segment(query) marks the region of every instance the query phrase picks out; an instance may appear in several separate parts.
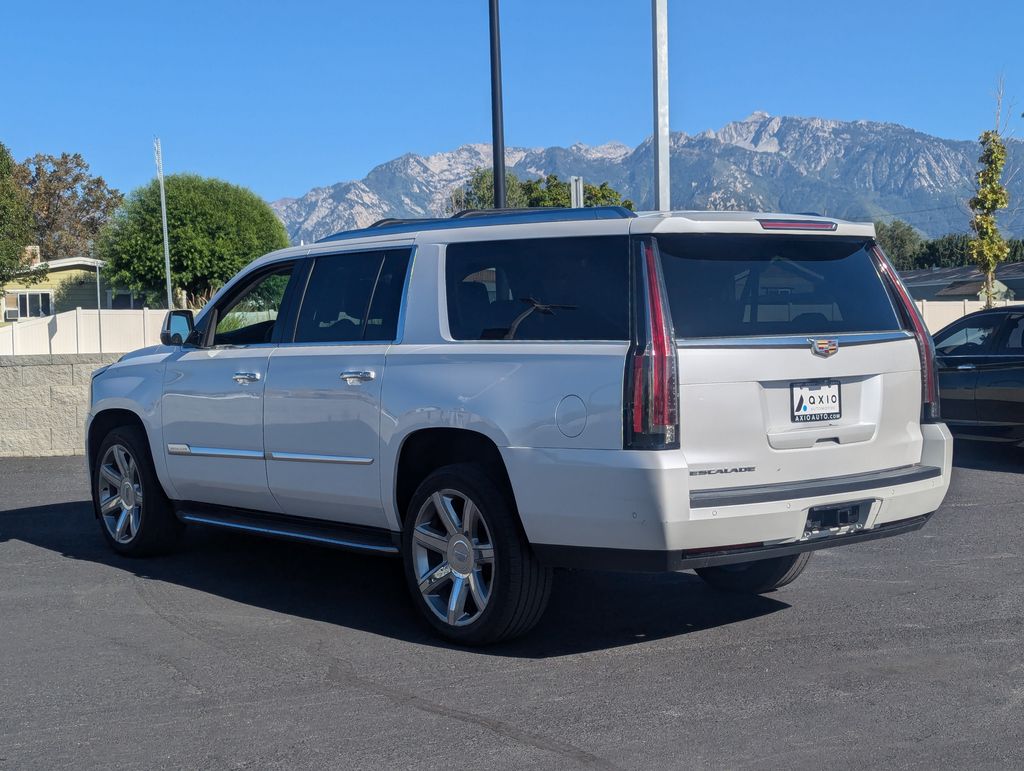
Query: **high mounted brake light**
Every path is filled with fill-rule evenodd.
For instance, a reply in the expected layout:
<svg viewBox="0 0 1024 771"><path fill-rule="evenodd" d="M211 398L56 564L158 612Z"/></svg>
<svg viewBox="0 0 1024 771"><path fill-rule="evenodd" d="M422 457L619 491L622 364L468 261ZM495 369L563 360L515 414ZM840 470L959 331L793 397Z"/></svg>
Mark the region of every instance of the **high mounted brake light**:
<svg viewBox="0 0 1024 771"><path fill-rule="evenodd" d="M880 274L899 303L902 316L911 329L918 345L921 368L922 386L922 422L936 422L940 420L940 404L936 358L933 340L908 290L882 250L877 244L872 244L870 250Z"/></svg>
<svg viewBox="0 0 1024 771"><path fill-rule="evenodd" d="M679 447L677 356L673 327L656 242L652 239L637 239L633 245L631 280L633 303L633 337L626 362L624 397L624 448L629 449L675 449Z"/></svg>
<svg viewBox="0 0 1024 771"><path fill-rule="evenodd" d="M758 219L763 230L810 231L833 231L837 230L838 224L832 221L816 220L774 219Z"/></svg>

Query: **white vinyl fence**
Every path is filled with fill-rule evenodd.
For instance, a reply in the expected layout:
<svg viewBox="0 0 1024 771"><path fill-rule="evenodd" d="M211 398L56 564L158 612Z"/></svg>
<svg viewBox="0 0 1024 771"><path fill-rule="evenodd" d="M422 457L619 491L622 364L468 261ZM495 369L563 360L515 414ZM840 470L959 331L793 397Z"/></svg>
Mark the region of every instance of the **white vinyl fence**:
<svg viewBox="0 0 1024 771"><path fill-rule="evenodd" d="M0 328L0 356L54 354L76 354L121 353L159 343L159 334L166 310L93 310L77 309L52 316L22 321ZM983 308L982 301L916 301L927 326L933 333L963 316ZM1024 302L997 301L996 306L1017 305L1024 307Z"/></svg>
<svg viewBox="0 0 1024 771"><path fill-rule="evenodd" d="M976 300L950 301L926 301L922 300L915 303L921 311L928 330L933 334L954 321L970 313L981 310L985 307L984 302ZM1003 307L1011 305L1024 305L1024 301L995 301L994 307Z"/></svg>
<svg viewBox="0 0 1024 771"><path fill-rule="evenodd" d="M166 310L95 310L77 309L51 316L21 321L0 328L0 356L55 354L123 353L157 343Z"/></svg>

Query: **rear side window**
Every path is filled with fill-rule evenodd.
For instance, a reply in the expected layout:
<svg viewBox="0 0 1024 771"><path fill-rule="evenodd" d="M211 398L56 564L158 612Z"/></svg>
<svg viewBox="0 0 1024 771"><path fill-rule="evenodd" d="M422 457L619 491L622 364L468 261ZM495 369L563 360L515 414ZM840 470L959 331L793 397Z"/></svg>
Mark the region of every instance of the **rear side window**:
<svg viewBox="0 0 1024 771"><path fill-rule="evenodd" d="M997 354L1008 355L1015 355L1019 356L1024 354L1024 316L1012 317L1008 322L1008 330L1004 341L996 352Z"/></svg>
<svg viewBox="0 0 1024 771"><path fill-rule="evenodd" d="M402 294L409 257L407 250L393 250L339 254L316 258L297 319L294 343L340 343L362 341L390 341L395 339Z"/></svg>
<svg viewBox="0 0 1024 771"><path fill-rule="evenodd" d="M809 335L900 330L901 326L896 310L863 240L835 238L707 235L661 236L657 237L676 335L681 338L736 337L776 335Z"/></svg>
<svg viewBox="0 0 1024 771"><path fill-rule="evenodd" d="M628 237L622 236L513 240L450 244L446 250L446 281L448 316L452 337L457 340L627 340L629 335L629 310Z"/></svg>

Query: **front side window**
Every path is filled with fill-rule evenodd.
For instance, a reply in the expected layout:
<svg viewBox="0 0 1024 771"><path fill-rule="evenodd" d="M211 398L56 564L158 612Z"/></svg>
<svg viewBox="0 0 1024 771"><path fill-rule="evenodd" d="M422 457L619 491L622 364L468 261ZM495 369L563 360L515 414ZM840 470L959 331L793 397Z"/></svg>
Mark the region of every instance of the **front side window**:
<svg viewBox="0 0 1024 771"><path fill-rule="evenodd" d="M948 356L966 356L979 354L984 351L989 340L999 327L1001 319L991 318L985 319L977 319L963 323L944 333L935 340L936 351L939 355Z"/></svg>
<svg viewBox="0 0 1024 771"><path fill-rule="evenodd" d="M781 335L813 335L900 330L901 322L864 241L834 237L741 236L703 234L699 235L659 235L657 239L676 335L682 338L737 337Z"/></svg>
<svg viewBox="0 0 1024 771"><path fill-rule="evenodd" d="M629 280L628 239L624 236L604 236L516 240L449 244L446 250L445 267L449 327L454 340L627 340L629 336Z"/></svg>
<svg viewBox="0 0 1024 771"><path fill-rule="evenodd" d="M409 259L409 250L392 250L331 255L317 258L310 276L297 320L294 343L340 343L362 341L391 341L395 339L402 292Z"/></svg>
<svg viewBox="0 0 1024 771"><path fill-rule="evenodd" d="M263 275L244 289L219 310L213 345L249 345L271 342L280 311L293 268L291 264Z"/></svg>

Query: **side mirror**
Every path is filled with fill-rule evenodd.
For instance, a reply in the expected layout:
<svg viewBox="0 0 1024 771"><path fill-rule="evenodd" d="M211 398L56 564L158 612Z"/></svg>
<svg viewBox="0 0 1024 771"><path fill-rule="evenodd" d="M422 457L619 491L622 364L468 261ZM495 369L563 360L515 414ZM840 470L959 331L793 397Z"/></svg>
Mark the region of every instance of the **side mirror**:
<svg viewBox="0 0 1024 771"><path fill-rule="evenodd" d="M163 345L172 346L181 346L188 338L194 327L194 321L193 310L171 310L166 314L160 335L160 340Z"/></svg>

